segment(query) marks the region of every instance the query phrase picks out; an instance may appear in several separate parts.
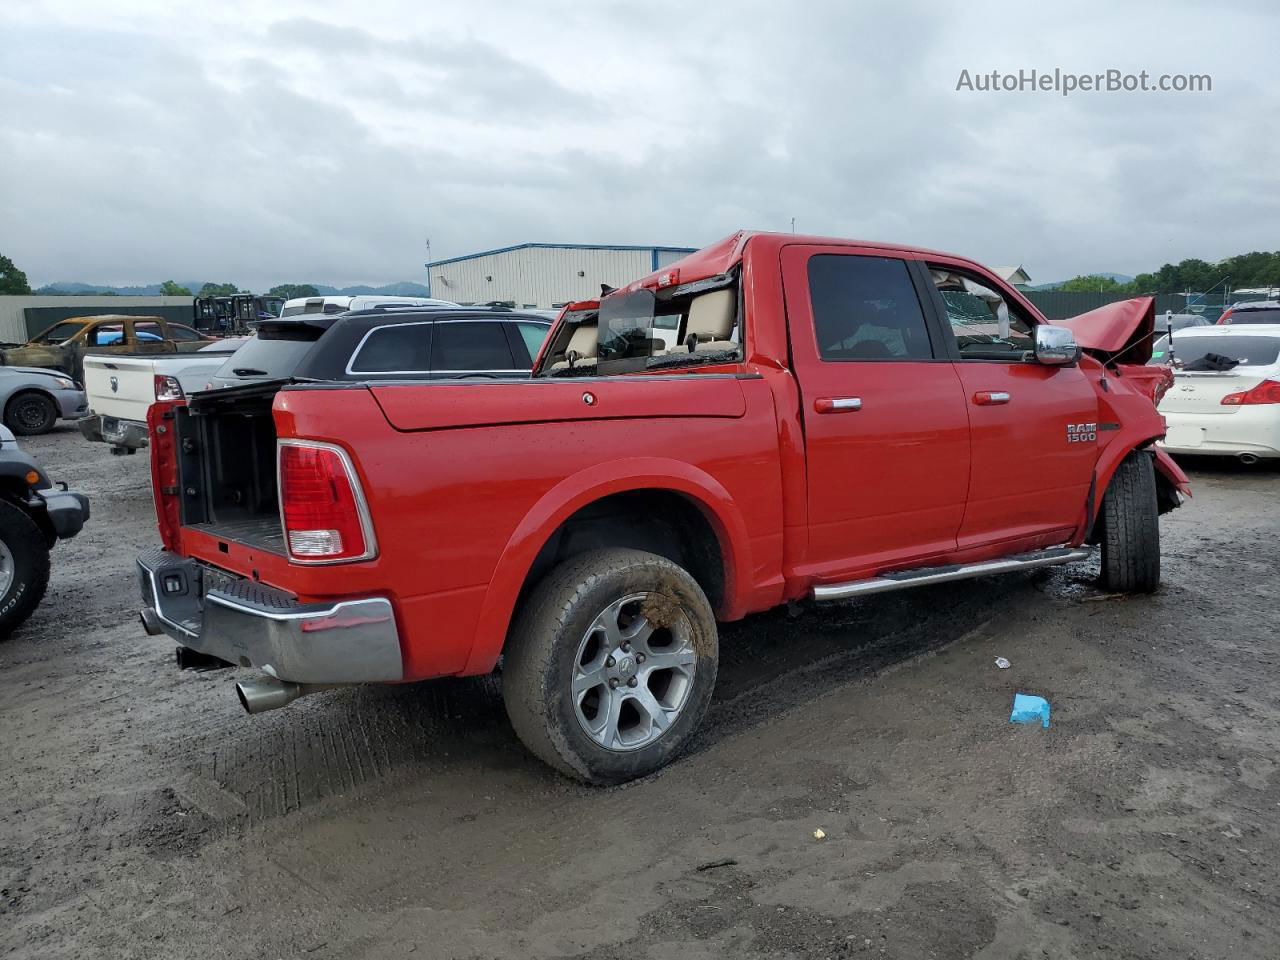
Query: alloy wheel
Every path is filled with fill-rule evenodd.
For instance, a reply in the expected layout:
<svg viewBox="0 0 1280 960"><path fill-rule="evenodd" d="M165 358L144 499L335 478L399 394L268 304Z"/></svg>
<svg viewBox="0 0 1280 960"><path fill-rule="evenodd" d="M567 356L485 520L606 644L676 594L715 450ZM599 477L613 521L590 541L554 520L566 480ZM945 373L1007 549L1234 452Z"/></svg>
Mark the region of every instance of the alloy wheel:
<svg viewBox="0 0 1280 960"><path fill-rule="evenodd" d="M677 721L690 692L697 661L689 619L672 600L658 593L637 593L615 600L592 621L578 647L571 683L571 692L576 716L584 731L598 745L617 752L636 751L656 741Z"/></svg>

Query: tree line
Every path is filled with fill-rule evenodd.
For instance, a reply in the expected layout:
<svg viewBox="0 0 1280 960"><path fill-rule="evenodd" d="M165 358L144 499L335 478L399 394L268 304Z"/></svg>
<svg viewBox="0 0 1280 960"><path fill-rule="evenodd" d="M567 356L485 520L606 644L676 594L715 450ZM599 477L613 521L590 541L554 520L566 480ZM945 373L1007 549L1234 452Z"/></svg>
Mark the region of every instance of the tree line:
<svg viewBox="0 0 1280 960"><path fill-rule="evenodd" d="M212 297L231 296L239 294L251 295L252 291L239 289L232 283L206 283L194 294L190 289L170 280L160 284L160 296L181 296ZM279 284L267 290L265 296L289 299L301 297L313 297L320 296L317 288L310 284Z"/></svg>
<svg viewBox="0 0 1280 960"><path fill-rule="evenodd" d="M1067 281L1056 289L1066 291L1094 291L1141 294L1196 292L1203 293L1213 290L1280 286L1280 251L1272 252L1253 251L1212 263L1196 258L1185 259L1176 265L1167 263L1154 272L1140 274L1126 284L1104 275L1083 275Z"/></svg>

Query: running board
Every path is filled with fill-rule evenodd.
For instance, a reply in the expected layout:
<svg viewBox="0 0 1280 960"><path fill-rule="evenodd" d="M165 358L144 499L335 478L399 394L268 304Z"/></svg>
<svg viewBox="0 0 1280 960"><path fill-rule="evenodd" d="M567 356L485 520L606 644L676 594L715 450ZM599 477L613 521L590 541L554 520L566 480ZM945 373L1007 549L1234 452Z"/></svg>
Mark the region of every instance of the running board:
<svg viewBox="0 0 1280 960"><path fill-rule="evenodd" d="M931 567L887 573L873 578L845 583L820 585L813 589L813 599L819 602L840 600L933 584L1062 564L1088 558L1093 551L1086 548L1057 547L978 563Z"/></svg>

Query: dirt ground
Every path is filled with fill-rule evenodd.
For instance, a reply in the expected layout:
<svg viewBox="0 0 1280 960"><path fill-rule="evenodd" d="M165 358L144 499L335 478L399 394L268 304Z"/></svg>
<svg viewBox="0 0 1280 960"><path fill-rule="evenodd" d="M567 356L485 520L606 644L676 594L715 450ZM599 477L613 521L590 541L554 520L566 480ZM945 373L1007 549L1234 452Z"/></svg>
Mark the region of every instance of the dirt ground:
<svg viewBox="0 0 1280 960"><path fill-rule="evenodd" d="M513 737L492 680L330 691L256 718L243 714L231 690L239 671L178 672L171 644L144 635L137 623L133 555L154 540L146 456L115 458L68 427L26 444L51 472L92 495L94 518L79 539L56 547L51 591L30 623L0 647L0 955L17 958L615 958L1042 957L1273 958L1280 956L1280 470L1194 464L1195 501L1164 519L1165 587L1152 598L1106 597L1095 588L1096 561L1041 574L985 579L809 611L797 619L774 613L723 628L721 681L707 726L692 754L645 781L607 791L570 784L528 757ZM1014 691L1044 695L1054 708L1049 730L1007 722Z"/></svg>

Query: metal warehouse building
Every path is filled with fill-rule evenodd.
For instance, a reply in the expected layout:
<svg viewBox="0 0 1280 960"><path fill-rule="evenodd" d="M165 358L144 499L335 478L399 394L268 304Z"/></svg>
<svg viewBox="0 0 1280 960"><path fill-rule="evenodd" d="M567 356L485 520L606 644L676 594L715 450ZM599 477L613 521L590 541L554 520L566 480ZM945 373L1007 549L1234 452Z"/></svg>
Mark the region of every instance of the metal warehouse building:
<svg viewBox="0 0 1280 960"><path fill-rule="evenodd" d="M557 309L567 302L590 298L599 294L602 283L620 286L679 259L694 249L681 247L527 243L426 263L431 296L464 304L504 302L519 308Z"/></svg>

